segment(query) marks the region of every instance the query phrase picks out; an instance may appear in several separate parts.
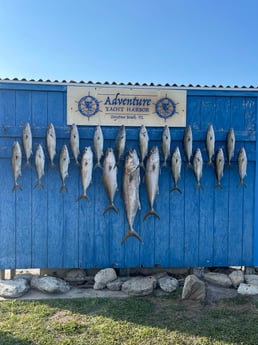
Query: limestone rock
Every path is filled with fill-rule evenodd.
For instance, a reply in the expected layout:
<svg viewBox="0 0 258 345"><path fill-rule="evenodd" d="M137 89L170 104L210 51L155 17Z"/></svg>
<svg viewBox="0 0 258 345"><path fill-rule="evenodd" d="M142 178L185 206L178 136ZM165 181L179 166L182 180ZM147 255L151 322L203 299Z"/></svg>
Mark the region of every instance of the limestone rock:
<svg viewBox="0 0 258 345"><path fill-rule="evenodd" d="M170 293L176 290L178 286L178 280L172 277L168 276L167 276L159 279L159 285L162 290L166 292Z"/></svg>
<svg viewBox="0 0 258 345"><path fill-rule="evenodd" d="M250 284L258 286L258 275L252 274L248 275L246 273L244 277L247 284Z"/></svg>
<svg viewBox="0 0 258 345"><path fill-rule="evenodd" d="M213 303L222 299L226 299L233 298L237 296L237 290L235 289L222 287L217 285L209 284L207 284L206 289L206 297L205 301L208 303Z"/></svg>
<svg viewBox="0 0 258 345"><path fill-rule="evenodd" d="M228 275L222 273L208 272L209 273L204 273L203 277L205 281L212 284L224 287L228 287L232 286L232 282Z"/></svg>
<svg viewBox="0 0 258 345"><path fill-rule="evenodd" d="M194 275L188 275L185 280L185 282L182 293L182 299L188 299L195 300L204 301L206 296L206 292L205 283L199 279L199 278Z"/></svg>
<svg viewBox="0 0 258 345"><path fill-rule="evenodd" d="M115 270L112 268L105 268L107 269L103 269L98 272L97 273L94 278L95 282L94 286L93 288L97 290L102 289L104 289L107 285L110 282L118 278Z"/></svg>
<svg viewBox="0 0 258 345"><path fill-rule="evenodd" d="M83 284L87 279L86 271L82 269L71 269L73 270L69 270L65 276L65 278L64 279L72 284Z"/></svg>
<svg viewBox="0 0 258 345"><path fill-rule="evenodd" d="M228 277L229 277L230 281L231 280L234 287L235 288L237 289L241 283L243 283L245 279L244 278L244 272L242 271L234 271L230 273Z"/></svg>
<svg viewBox="0 0 258 345"><path fill-rule="evenodd" d="M154 288L154 281L153 277L133 277L124 282L122 286L122 291L128 294L128 295L137 296L143 296L148 295L152 293Z"/></svg>
<svg viewBox="0 0 258 345"><path fill-rule="evenodd" d="M257 285L241 283L239 286L238 290L237 290L239 294L246 295L258 295L258 287Z"/></svg>
<svg viewBox="0 0 258 345"><path fill-rule="evenodd" d="M31 288L33 288L42 292L47 293L64 293L68 292L71 288L69 284L62 279L54 277L46 276L40 276L36 277L33 277L31 281Z"/></svg>
<svg viewBox="0 0 258 345"><path fill-rule="evenodd" d="M108 283L107 284L107 288L112 291L120 291L123 283L125 282L125 280L120 278L118 278Z"/></svg>
<svg viewBox="0 0 258 345"><path fill-rule="evenodd" d="M16 298L22 296L27 293L30 288L28 283L26 279L20 278L21 279L9 280L1 280L0 283L0 296L4 298Z"/></svg>

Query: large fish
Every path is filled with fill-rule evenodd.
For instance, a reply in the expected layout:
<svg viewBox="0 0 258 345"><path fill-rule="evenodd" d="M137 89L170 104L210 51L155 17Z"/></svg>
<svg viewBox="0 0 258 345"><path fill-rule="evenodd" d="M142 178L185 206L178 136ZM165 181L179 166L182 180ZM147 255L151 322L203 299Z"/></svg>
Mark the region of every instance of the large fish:
<svg viewBox="0 0 258 345"><path fill-rule="evenodd" d="M22 154L20 145L18 141L15 141L12 146L12 150L11 161L13 174L14 180L14 184L12 190L13 191L17 189L18 189L22 190L21 186L18 184L17 180L20 175L21 177L21 172Z"/></svg>
<svg viewBox="0 0 258 345"><path fill-rule="evenodd" d="M234 129L232 128L230 128L227 135L227 157L229 168L231 165L231 161L234 156L235 144L235 138Z"/></svg>
<svg viewBox="0 0 258 345"><path fill-rule="evenodd" d="M145 220L148 216L153 215L160 219L160 217L158 213L154 210L154 202L157 195L159 191L159 187L158 185L159 181L160 169L160 160L158 148L157 146L154 146L151 150L147 159L146 165L145 176L145 181L148 199L150 207L149 211L145 214L144 219Z"/></svg>
<svg viewBox="0 0 258 345"><path fill-rule="evenodd" d="M222 148L219 148L217 151L216 155L215 164L215 169L217 181L215 188L219 188L222 189L221 180L222 176L223 178L224 164L225 163L224 154Z"/></svg>
<svg viewBox="0 0 258 345"><path fill-rule="evenodd" d="M22 134L23 141L23 145L25 153L26 159L26 166L30 166L31 165L29 160L32 154L32 134L30 125L28 122L24 125L23 130L23 136Z"/></svg>
<svg viewBox="0 0 258 345"><path fill-rule="evenodd" d="M78 202L82 199L87 199L89 202L89 198L87 194L87 189L92 181L93 160L93 153L91 147L89 146L90 147L85 147L82 155L81 162L81 183L82 181L83 192L77 200Z"/></svg>
<svg viewBox="0 0 258 345"><path fill-rule="evenodd" d="M174 185L173 188L170 189L170 193L172 191L177 191L181 193L182 193L181 189L179 188L177 184L180 178L181 173L181 169L182 161L180 151L178 147L177 146L172 155L171 163L171 167L172 175L174 181Z"/></svg>
<svg viewBox="0 0 258 345"><path fill-rule="evenodd" d="M203 189L203 187L200 182L202 176L203 164L203 160L201 151L198 147L194 155L193 160L193 167L194 173L197 183L196 188L199 189Z"/></svg>
<svg viewBox="0 0 258 345"><path fill-rule="evenodd" d="M46 139L47 143L47 148L50 161L50 167L55 167L54 160L56 153L56 135L54 126L51 122L48 126L47 131L47 135Z"/></svg>
<svg viewBox="0 0 258 345"><path fill-rule="evenodd" d="M103 133L100 125L97 125L94 132L94 136L93 140L94 144L94 150L97 158L97 162L94 167L94 169L98 167L101 168L102 168L102 166L100 162L102 155L103 157L103 152L104 140Z"/></svg>
<svg viewBox="0 0 258 345"><path fill-rule="evenodd" d="M128 152L126 156L125 161L123 175L123 197L126 215L127 221L129 226L129 230L125 234L122 240L122 244L131 236L135 237L142 242L142 239L138 233L134 230L133 226L134 222L138 209L140 209L139 189L140 181L140 174L139 159L136 150L133 149Z"/></svg>
<svg viewBox="0 0 258 345"><path fill-rule="evenodd" d="M208 165L213 165L212 159L215 151L215 135L214 130L212 125L211 123L208 127L206 134L206 148L208 156Z"/></svg>
<svg viewBox="0 0 258 345"><path fill-rule="evenodd" d="M79 144L79 134L78 129L76 124L72 124L70 131L70 146L75 160L75 164L77 165L81 165L80 164L78 160L78 157L80 153Z"/></svg>
<svg viewBox="0 0 258 345"><path fill-rule="evenodd" d="M119 129L118 133L116 137L115 143L116 159L116 164L118 167L120 159L123 154L125 149L126 137L126 133L125 126L123 125L121 125Z"/></svg>
<svg viewBox="0 0 258 345"><path fill-rule="evenodd" d="M114 197L117 190L117 169L115 156L112 148L108 148L105 153L105 155L103 163L102 178L108 197L110 203L105 209L103 214L112 209L118 214L118 210L114 204Z"/></svg>
<svg viewBox="0 0 258 345"><path fill-rule="evenodd" d="M148 146L149 138L147 130L145 126L143 125L141 125L139 133L139 143L140 153L141 159L140 166L144 168L144 161L148 153Z"/></svg>
<svg viewBox="0 0 258 345"><path fill-rule="evenodd" d="M44 173L45 159L45 155L42 146L39 144L36 150L35 157L35 164L37 176L37 182L34 187L34 188L39 187L43 188L43 183L42 185L41 178L43 177Z"/></svg>
<svg viewBox="0 0 258 345"><path fill-rule="evenodd" d="M60 192L65 191L67 192L68 190L66 185L65 184L65 180L68 175L68 170L70 162L69 153L66 145L63 145L63 146L60 153L59 162L59 169L62 182L61 189L60 187Z"/></svg>
<svg viewBox="0 0 258 345"><path fill-rule="evenodd" d="M244 148L245 147L241 147L238 153L238 171L240 179L240 181L237 187L242 186L245 188L247 188L247 186L244 181L245 176L247 176L247 157L246 152Z"/></svg>
<svg viewBox="0 0 258 345"><path fill-rule="evenodd" d="M184 150L187 160L187 166L190 167L192 166L191 163L192 152L193 142L192 130L190 124L186 129L184 135L184 141L183 139L184 145Z"/></svg>
<svg viewBox="0 0 258 345"><path fill-rule="evenodd" d="M170 151L171 139L170 130L168 126L166 125L165 125L162 132L162 149L164 161L162 166L167 166L167 160L170 155Z"/></svg>

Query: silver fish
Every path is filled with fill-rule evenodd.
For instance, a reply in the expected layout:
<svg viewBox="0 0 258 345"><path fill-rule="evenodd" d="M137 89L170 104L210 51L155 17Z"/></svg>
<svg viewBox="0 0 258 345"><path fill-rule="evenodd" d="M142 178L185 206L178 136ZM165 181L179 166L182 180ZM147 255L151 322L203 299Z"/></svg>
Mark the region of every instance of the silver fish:
<svg viewBox="0 0 258 345"><path fill-rule="evenodd" d="M12 152L11 161L13 174L14 180L14 184L12 190L13 191L17 189L18 189L22 190L21 186L18 184L17 180L20 175L21 177L21 172L22 154L20 145L18 141L15 141L12 146Z"/></svg>
<svg viewBox="0 0 258 345"><path fill-rule="evenodd" d="M82 199L87 199L89 202L89 198L87 194L87 189L92 181L93 160L93 153L91 147L89 146L90 147L85 147L82 155L81 162L81 183L82 181L83 192L77 200L78 202Z"/></svg>
<svg viewBox="0 0 258 345"><path fill-rule="evenodd" d="M105 157L103 163L102 178L108 197L110 203L105 209L103 214L112 209L118 214L118 210L114 204L114 197L117 190L117 169L115 156L112 148L108 148L105 153Z"/></svg>
<svg viewBox="0 0 258 345"><path fill-rule="evenodd" d="M56 137L54 125L51 122L48 126L47 131L47 139L46 137L47 143L47 148L50 161L50 167L55 167L54 160L56 153Z"/></svg>
<svg viewBox="0 0 258 345"><path fill-rule="evenodd" d="M116 159L116 164L118 167L120 159L121 158L123 154L125 149L126 137L126 133L125 126L123 125L121 125L119 129L118 133L116 137L115 143Z"/></svg>
<svg viewBox="0 0 258 345"><path fill-rule="evenodd" d="M215 135L214 130L212 125L211 123L208 127L206 135L206 146L208 157L208 165L213 165L212 158L214 154L215 150Z"/></svg>
<svg viewBox="0 0 258 345"><path fill-rule="evenodd" d="M144 161L148 153L148 146L149 138L147 130L145 126L143 125L141 125L139 133L139 143L140 153L141 159L140 166L144 168Z"/></svg>
<svg viewBox="0 0 258 345"><path fill-rule="evenodd" d="M93 138L94 145L94 150L97 158L97 162L95 166L94 165L94 169L98 167L101 168L102 168L102 166L100 162L102 155L103 157L103 152L104 140L103 133L101 127L102 126L97 125L94 132L94 140Z"/></svg>
<svg viewBox="0 0 258 345"><path fill-rule="evenodd" d="M41 178L43 177L44 173L45 159L45 155L42 146L39 144L36 151L35 156L35 163L37 175L37 182L34 188L39 187L43 188L43 183L42 185Z"/></svg>
<svg viewBox="0 0 258 345"><path fill-rule="evenodd" d="M158 148L157 146L154 146L151 150L147 159L146 166L145 177L145 181L148 199L150 207L149 211L145 214L144 219L145 220L148 216L153 215L160 219L160 217L156 211L154 209L154 202L156 197L159 192L159 187L158 187L160 171L160 160Z"/></svg>
<svg viewBox="0 0 258 345"><path fill-rule="evenodd" d="M230 128L227 135L227 157L229 168L231 165L231 161L234 156L235 144L235 138L234 129L232 128Z"/></svg>
<svg viewBox="0 0 258 345"><path fill-rule="evenodd" d="M134 230L133 225L138 209L141 209L139 196L140 174L139 159L136 150L133 149L128 152L126 156L125 161L123 175L123 197L126 215L127 221L129 226L129 230L125 234L122 240L122 244L131 236L135 237L142 242L142 239L138 233Z"/></svg>
<svg viewBox="0 0 258 345"><path fill-rule="evenodd" d="M163 166L167 166L167 160L170 155L170 153L171 137L169 127L166 125L165 125L162 132L162 149L164 160L162 167Z"/></svg>
<svg viewBox="0 0 258 345"><path fill-rule="evenodd" d="M187 166L190 167L192 166L191 161L192 153L193 141L192 130L190 124L186 129L184 135L184 141L183 139L184 145L184 150L187 160Z"/></svg>
<svg viewBox="0 0 258 345"><path fill-rule="evenodd" d="M200 182L202 176L203 164L203 160L201 151L198 147L194 155L193 160L193 168L195 176L197 183L196 188L199 189L203 189L203 187Z"/></svg>
<svg viewBox="0 0 258 345"><path fill-rule="evenodd" d="M172 155L171 163L171 167L172 175L174 181L174 185L173 188L170 189L170 193L172 191L177 191L181 193L182 193L181 189L177 186L177 184L180 178L181 173L181 169L182 161L180 151L178 147L176 147Z"/></svg>
<svg viewBox="0 0 258 345"><path fill-rule="evenodd" d="M76 124L72 124L70 131L70 146L75 160L75 164L77 165L81 165L80 164L78 160L78 157L80 153L79 144L79 135L78 128Z"/></svg>
<svg viewBox="0 0 258 345"><path fill-rule="evenodd" d="M23 136L22 134L23 141L23 145L25 153L26 159L26 166L30 166L31 165L29 160L32 154L32 134L30 125L28 122L24 125L23 130Z"/></svg>
<svg viewBox="0 0 258 345"><path fill-rule="evenodd" d="M247 188L247 186L244 182L245 175L246 177L247 175L247 157L246 152L244 147L241 147L238 153L238 171L240 179L240 181L237 187L242 186L245 188Z"/></svg>
<svg viewBox="0 0 258 345"><path fill-rule="evenodd" d="M221 180L222 176L223 178L224 164L225 163L224 154L222 148L221 148L217 150L215 162L215 170L217 179L217 183L215 187L215 188L219 188L222 189Z"/></svg>
<svg viewBox="0 0 258 345"><path fill-rule="evenodd" d="M70 162L69 153L66 145L63 145L63 146L60 153L59 162L59 169L62 182L61 189L60 187L60 192L64 191L65 189L66 193L68 190L66 185L65 184L65 180L68 175L68 170Z"/></svg>

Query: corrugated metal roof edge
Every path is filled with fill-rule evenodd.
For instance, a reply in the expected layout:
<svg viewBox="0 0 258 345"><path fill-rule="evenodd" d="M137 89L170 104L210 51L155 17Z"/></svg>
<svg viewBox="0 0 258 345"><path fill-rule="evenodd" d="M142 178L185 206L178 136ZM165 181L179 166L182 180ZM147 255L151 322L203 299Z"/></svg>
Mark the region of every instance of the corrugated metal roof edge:
<svg viewBox="0 0 258 345"><path fill-rule="evenodd" d="M210 89L258 89L258 86L252 86L254 85L246 86L240 86L236 85L232 86L228 85L227 86L219 85L203 85L195 84L197 85L190 84L186 85L184 84L175 84L177 83L171 84L167 83L165 84L161 84L149 83L151 84L143 83L137 83L139 82L134 83L130 82L126 83L109 82L107 81L103 82L83 81L76 81L72 80L68 81L64 80L60 81L56 80L52 81L48 79L47 80L39 79L38 80L32 79L29 80L25 78L20 79L18 78L8 79L10 78L0 78L0 82L16 82L35 83L39 83L62 84L71 84L98 85L121 86L130 86L153 87L162 87L187 88Z"/></svg>

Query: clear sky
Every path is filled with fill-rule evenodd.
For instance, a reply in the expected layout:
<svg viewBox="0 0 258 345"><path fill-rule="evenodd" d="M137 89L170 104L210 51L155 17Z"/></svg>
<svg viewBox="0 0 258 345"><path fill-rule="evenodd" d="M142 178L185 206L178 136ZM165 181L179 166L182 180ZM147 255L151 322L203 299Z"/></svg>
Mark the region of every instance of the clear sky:
<svg viewBox="0 0 258 345"><path fill-rule="evenodd" d="M235 86L258 86L258 0L0 0L0 78L14 78L62 80L127 83L131 82L163 84L189 84Z"/></svg>

